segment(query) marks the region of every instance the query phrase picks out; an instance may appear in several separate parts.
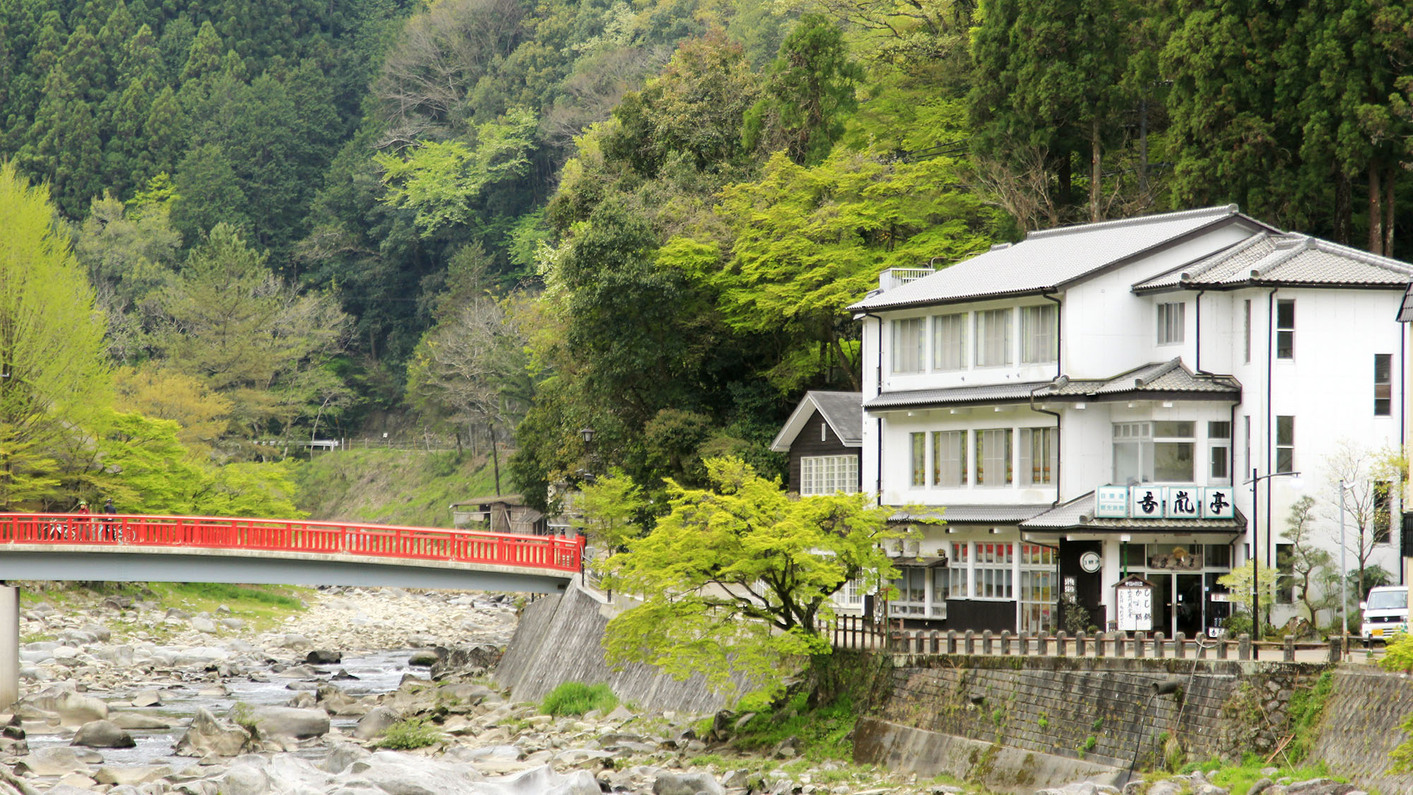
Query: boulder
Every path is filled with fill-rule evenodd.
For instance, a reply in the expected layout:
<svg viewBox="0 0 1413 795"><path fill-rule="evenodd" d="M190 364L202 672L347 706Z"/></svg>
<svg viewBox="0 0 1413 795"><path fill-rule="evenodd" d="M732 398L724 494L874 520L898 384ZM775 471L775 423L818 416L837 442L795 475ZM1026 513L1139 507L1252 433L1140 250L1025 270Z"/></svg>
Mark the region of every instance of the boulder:
<svg viewBox="0 0 1413 795"><path fill-rule="evenodd" d="M163 718L148 714L137 712L117 712L111 714L109 719L115 725L122 729L129 730L159 730L171 728L170 722Z"/></svg>
<svg viewBox="0 0 1413 795"><path fill-rule="evenodd" d="M305 709L275 706L261 706L252 711L251 722L261 736L280 737L291 737L299 739L321 736L328 733L330 726L329 714L321 709Z"/></svg>
<svg viewBox="0 0 1413 795"><path fill-rule="evenodd" d="M711 795L725 795L725 789L710 774L697 772L689 773L683 773L663 772L658 775L653 785L653 795L697 795L702 792Z"/></svg>
<svg viewBox="0 0 1413 795"><path fill-rule="evenodd" d="M413 652L408 659L408 665L414 667L430 667L438 663L440 659L435 651L429 650L419 650Z"/></svg>
<svg viewBox="0 0 1413 795"><path fill-rule="evenodd" d="M100 767L94 777L97 783L108 785L136 787L166 778L174 774L173 768L166 765L154 766L110 767Z"/></svg>
<svg viewBox="0 0 1413 795"><path fill-rule="evenodd" d="M108 720L99 720L87 723L80 727L74 737L71 744L81 746L97 748L131 748L136 746L135 740L129 733Z"/></svg>
<svg viewBox="0 0 1413 795"><path fill-rule="evenodd" d="M381 736L394 724L398 721L398 714L386 706L378 706L369 711L358 723L352 734L358 740L370 740Z"/></svg>
<svg viewBox="0 0 1413 795"><path fill-rule="evenodd" d="M346 773L368 781L390 795L444 795L451 793L468 791L467 782L483 782L486 778L469 765L442 762L433 764L426 759L396 752L380 751L351 765ZM505 788L503 792L548 795L544 788L514 789ZM593 791L597 795L597 787Z"/></svg>
<svg viewBox="0 0 1413 795"><path fill-rule="evenodd" d="M156 690L146 690L136 694L130 703L136 707L147 707L160 706L163 702L160 693Z"/></svg>
<svg viewBox="0 0 1413 795"><path fill-rule="evenodd" d="M305 659L305 663L313 665L327 665L340 663L342 660L341 652L335 650L317 649L309 652Z"/></svg>
<svg viewBox="0 0 1413 795"><path fill-rule="evenodd" d="M108 713L107 706L99 699L72 692L66 692L54 699L52 710L58 714L60 718L61 725L68 727L77 727L92 721L106 719Z"/></svg>
<svg viewBox="0 0 1413 795"><path fill-rule="evenodd" d="M177 743L174 751L174 755L202 757L210 756L231 757L239 755L251 740L250 733L244 728L231 724L223 724L207 709L199 708L187 731Z"/></svg>
<svg viewBox="0 0 1413 795"><path fill-rule="evenodd" d="M221 795L264 795L271 792L271 780L265 771L251 765L233 765L219 781Z"/></svg>
<svg viewBox="0 0 1413 795"><path fill-rule="evenodd" d="M217 625L209 618L201 616L191 618L190 624L193 630L204 633L213 634L217 633Z"/></svg>
<svg viewBox="0 0 1413 795"><path fill-rule="evenodd" d="M54 746L36 749L16 762L13 769L18 773L27 773L37 776L61 776L73 773L88 773L90 762L101 762L103 758L94 752L62 746Z"/></svg>

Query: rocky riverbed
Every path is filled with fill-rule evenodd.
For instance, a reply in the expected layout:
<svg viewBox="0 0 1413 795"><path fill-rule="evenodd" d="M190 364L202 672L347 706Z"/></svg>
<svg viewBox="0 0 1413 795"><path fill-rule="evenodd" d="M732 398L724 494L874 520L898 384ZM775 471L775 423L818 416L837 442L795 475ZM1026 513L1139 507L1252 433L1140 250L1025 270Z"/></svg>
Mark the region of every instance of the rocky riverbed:
<svg viewBox="0 0 1413 795"><path fill-rule="evenodd" d="M0 794L75 793L226 795L591 795L602 792L667 794L838 793L915 795L964 791L958 787L829 763L812 764L796 758L789 744L762 758L736 758L697 735L700 716L639 714L625 707L572 719L543 716L535 704L517 703L486 676L514 631L518 609L513 598L491 594L385 589L334 589L310 593L308 607L272 631L257 632L223 610L194 614L131 598L66 599L63 609L45 603L27 604L22 615L22 699L8 715L0 714ZM411 751L388 750L400 733L430 733L434 744ZM1199 778L1164 783L1169 792L1223 792ZM1081 795L1113 790L1078 783L1063 792ZM1277 782L1267 795L1278 795L1288 782Z"/></svg>

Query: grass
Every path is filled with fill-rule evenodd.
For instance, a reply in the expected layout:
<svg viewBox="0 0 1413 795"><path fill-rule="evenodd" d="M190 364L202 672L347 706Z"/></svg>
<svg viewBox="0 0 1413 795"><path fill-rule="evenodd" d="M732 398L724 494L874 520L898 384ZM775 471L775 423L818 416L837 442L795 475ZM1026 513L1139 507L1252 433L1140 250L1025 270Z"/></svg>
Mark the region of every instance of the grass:
<svg viewBox="0 0 1413 795"><path fill-rule="evenodd" d="M221 611L221 616L242 619L251 630L259 631L275 627L291 614L305 609L304 598L312 593L311 589L292 586L242 585L215 583L123 583L111 582L65 583L37 583L23 583L21 590L21 605L48 603L62 611L87 609L111 596L121 596L154 603L160 612L173 607L194 614L204 612L216 616L219 608L224 607L230 612ZM154 638L161 639L177 631L158 622L139 621L134 613L106 621L116 633L141 631Z"/></svg>
<svg viewBox="0 0 1413 795"><path fill-rule="evenodd" d="M317 455L309 461L300 463L295 474L298 507L321 519L434 527L450 527L452 518L448 505L473 497L492 494L496 491L492 464L485 456L473 457L468 453L370 449L344 451ZM506 451L501 450L502 490L507 490Z"/></svg>
<svg viewBox="0 0 1413 795"><path fill-rule="evenodd" d="M1252 785L1263 778L1268 778L1260 771L1273 765L1267 765L1262 757L1247 753L1240 765L1234 765L1216 760L1188 765L1183 768L1182 773L1189 773L1200 768L1214 784L1229 789L1231 795L1246 795ZM1317 778L1333 778L1339 782L1346 779L1331 776L1326 766L1322 763L1317 765L1284 766L1273 776L1269 776L1273 781L1287 776L1297 781L1302 781Z"/></svg>
<svg viewBox="0 0 1413 795"><path fill-rule="evenodd" d="M400 721L389 727L381 740L376 743L377 747L395 750L410 750L434 745L441 741L442 735L440 729L423 719L419 718Z"/></svg>
<svg viewBox="0 0 1413 795"><path fill-rule="evenodd" d="M541 711L545 714L556 716L581 716L592 710L612 711L620 702L607 684L588 685L581 682L567 682L557 687L546 696L541 706Z"/></svg>

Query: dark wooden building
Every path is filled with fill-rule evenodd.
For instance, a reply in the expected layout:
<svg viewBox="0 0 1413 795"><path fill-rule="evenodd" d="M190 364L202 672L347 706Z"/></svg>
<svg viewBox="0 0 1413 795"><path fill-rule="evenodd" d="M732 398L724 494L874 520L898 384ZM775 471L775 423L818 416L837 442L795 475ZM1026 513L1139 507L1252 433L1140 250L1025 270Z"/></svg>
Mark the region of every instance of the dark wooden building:
<svg viewBox="0 0 1413 795"><path fill-rule="evenodd" d="M858 392L811 391L806 394L774 440L771 449L789 454L788 489L803 495L827 494L838 492L857 492L861 490L862 394Z"/></svg>

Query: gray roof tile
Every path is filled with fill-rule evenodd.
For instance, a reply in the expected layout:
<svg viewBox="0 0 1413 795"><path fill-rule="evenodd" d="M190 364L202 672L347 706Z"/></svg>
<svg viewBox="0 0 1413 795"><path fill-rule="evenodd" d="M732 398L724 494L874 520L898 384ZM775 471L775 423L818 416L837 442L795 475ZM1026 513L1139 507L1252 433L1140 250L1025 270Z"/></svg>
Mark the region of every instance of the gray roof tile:
<svg viewBox="0 0 1413 795"><path fill-rule="evenodd" d="M871 310L1049 291L1204 228L1241 218L1261 229L1262 224L1239 214L1235 205L1110 221L1032 232L1020 243L996 248L899 287L869 296L850 308L856 310Z"/></svg>
<svg viewBox="0 0 1413 795"><path fill-rule="evenodd" d="M1248 286L1273 285L1345 286L1350 287L1403 287L1413 281L1413 265L1301 234L1261 232L1234 246L1200 261L1133 285L1136 292L1182 289L1217 289Z"/></svg>
<svg viewBox="0 0 1413 795"><path fill-rule="evenodd" d="M1040 531L1073 529L1139 532L1159 532L1177 530L1187 532L1241 533L1245 530L1246 520L1239 510L1233 519L1140 519L1094 518L1095 508L1095 492L1091 491L1021 522L1020 529L1024 531Z"/></svg>

